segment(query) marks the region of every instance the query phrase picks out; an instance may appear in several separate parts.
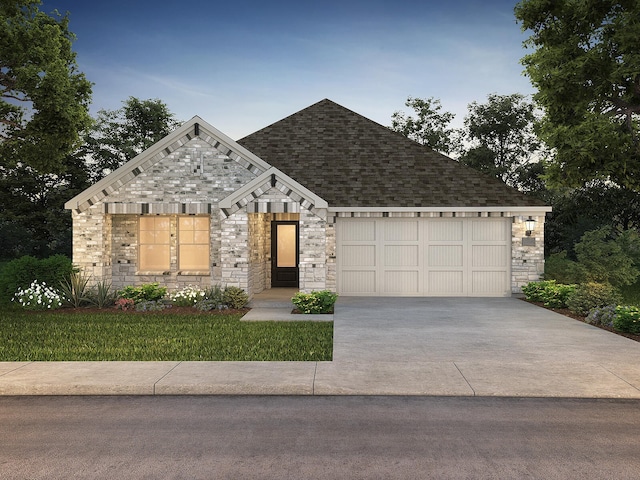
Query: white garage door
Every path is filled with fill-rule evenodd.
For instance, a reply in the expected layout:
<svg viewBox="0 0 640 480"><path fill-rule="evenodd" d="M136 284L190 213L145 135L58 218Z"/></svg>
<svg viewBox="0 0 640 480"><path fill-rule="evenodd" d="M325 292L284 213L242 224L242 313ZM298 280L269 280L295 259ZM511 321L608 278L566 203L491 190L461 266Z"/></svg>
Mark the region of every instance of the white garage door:
<svg viewBox="0 0 640 480"><path fill-rule="evenodd" d="M391 218L339 218L337 224L337 240L338 292L342 295L364 296L369 295L394 296L509 296L511 289L510 275L511 247L510 218L413 218L409 219Z"/></svg>

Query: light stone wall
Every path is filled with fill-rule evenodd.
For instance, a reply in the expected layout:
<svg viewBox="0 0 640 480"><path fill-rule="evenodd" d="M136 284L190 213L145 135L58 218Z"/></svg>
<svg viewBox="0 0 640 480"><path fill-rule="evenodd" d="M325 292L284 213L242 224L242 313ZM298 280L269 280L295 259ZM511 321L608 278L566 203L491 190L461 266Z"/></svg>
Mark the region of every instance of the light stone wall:
<svg viewBox="0 0 640 480"><path fill-rule="evenodd" d="M511 267L512 289L512 293L517 294L522 293L522 287L532 281L538 281L544 272L544 225L545 217L542 213L541 215L531 217L537 222L535 228L530 237L526 237L526 228L523 219L519 217L514 217L512 225L512 263ZM526 238L534 239L535 245L527 246L523 245L523 239Z"/></svg>

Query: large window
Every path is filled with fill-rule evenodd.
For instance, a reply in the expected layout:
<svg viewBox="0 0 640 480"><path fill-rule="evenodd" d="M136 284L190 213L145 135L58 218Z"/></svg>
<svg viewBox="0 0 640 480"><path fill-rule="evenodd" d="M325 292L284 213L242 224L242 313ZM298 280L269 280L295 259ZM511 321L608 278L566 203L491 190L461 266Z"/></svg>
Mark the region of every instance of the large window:
<svg viewBox="0 0 640 480"><path fill-rule="evenodd" d="M163 272L170 269L170 217L166 216L141 216L139 224L140 229L139 244L139 270L144 271L150 271Z"/></svg>
<svg viewBox="0 0 640 480"><path fill-rule="evenodd" d="M209 254L210 234L209 217L189 216L187 217L178 217L178 240L179 244L178 259L178 266L179 270L192 271L209 271Z"/></svg>

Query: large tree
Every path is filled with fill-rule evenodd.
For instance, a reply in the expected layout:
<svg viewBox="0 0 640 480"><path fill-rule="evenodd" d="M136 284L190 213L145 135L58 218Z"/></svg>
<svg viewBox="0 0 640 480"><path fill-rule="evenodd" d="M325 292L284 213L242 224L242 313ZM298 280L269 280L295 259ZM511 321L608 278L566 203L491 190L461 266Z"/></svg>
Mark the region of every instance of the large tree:
<svg viewBox="0 0 640 480"><path fill-rule="evenodd" d="M412 108L416 116L414 117L398 110L392 114L392 129L421 144L426 145L435 150L442 153L449 153L453 147L453 138L454 130L448 126L456 115L449 112L442 112L441 101L432 97L425 99L408 97L405 106Z"/></svg>
<svg viewBox="0 0 640 480"><path fill-rule="evenodd" d="M539 190L542 186L538 176L541 172L535 157L540 151L540 143L533 131L534 119L534 105L526 100L524 95L518 93L509 95L489 94L486 103L472 102L469 106L469 114L465 117L463 135L466 145L461 146L460 162L496 177L508 184L526 191Z"/></svg>
<svg viewBox="0 0 640 480"><path fill-rule="evenodd" d="M579 186L591 180L607 180L638 190L640 186L640 20L640 3L636 0L523 0L515 7L515 14L523 29L531 34L524 45L534 51L524 57L522 61L533 84L538 90L535 99L544 110L545 115L539 127L539 136L556 151L547 171L549 179L558 184Z"/></svg>
<svg viewBox="0 0 640 480"><path fill-rule="evenodd" d="M85 147L87 156L96 180L116 169L164 137L181 124L175 117L166 104L158 99L141 100L130 96L119 110L100 110L94 124L85 139Z"/></svg>
<svg viewBox="0 0 640 480"><path fill-rule="evenodd" d="M68 30L69 18L54 12L48 15L39 10L40 0L0 0L0 169L11 169L19 165L28 166L42 173L64 173L66 156L77 147L80 141L80 133L91 123L88 111L91 95L91 84L77 68L76 55L72 49L74 35Z"/></svg>

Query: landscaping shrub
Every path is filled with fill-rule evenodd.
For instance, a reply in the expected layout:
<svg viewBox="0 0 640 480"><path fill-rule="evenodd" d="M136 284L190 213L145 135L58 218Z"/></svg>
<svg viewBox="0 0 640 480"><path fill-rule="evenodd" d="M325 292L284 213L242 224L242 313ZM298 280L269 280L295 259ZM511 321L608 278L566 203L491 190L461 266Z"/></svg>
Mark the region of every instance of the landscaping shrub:
<svg viewBox="0 0 640 480"><path fill-rule="evenodd" d="M228 286L224 289L223 296L223 303L227 305L229 308L236 309L240 309L246 306L248 302L248 294L242 289L238 287L232 286Z"/></svg>
<svg viewBox="0 0 640 480"><path fill-rule="evenodd" d="M71 260L63 255L57 255L41 260L31 256L24 256L8 262L0 272L0 303L8 303L19 289L26 289L35 281L49 285L58 285L60 281L69 277L74 270Z"/></svg>
<svg viewBox="0 0 640 480"><path fill-rule="evenodd" d="M170 299L175 306L184 307L189 307L193 306L200 301L204 299L206 294L205 291L196 286L189 285L185 287L181 290L173 293L170 295Z"/></svg>
<svg viewBox="0 0 640 480"><path fill-rule="evenodd" d="M612 327L614 319L616 315L616 305L608 305L601 307L596 307L590 311L585 319L586 323L598 326L605 326Z"/></svg>
<svg viewBox="0 0 640 480"><path fill-rule="evenodd" d="M580 242L575 245L576 256L578 261L578 267L583 278L587 280L602 283L609 283L616 287L633 284L640 275L640 265L638 265L638 250L640 250L640 238L637 232L630 230L618 233L613 232L612 227L605 227L585 233Z"/></svg>
<svg viewBox="0 0 640 480"><path fill-rule="evenodd" d="M564 284L569 284L580 283L581 278L577 262L569 259L565 250L551 255L545 259L544 272L544 278L547 280L554 280L559 283Z"/></svg>
<svg viewBox="0 0 640 480"><path fill-rule="evenodd" d="M609 305L617 305L621 300L621 296L615 288L609 284L591 282L578 285L572 293L568 297L566 303L568 308L574 313L578 315L584 316L588 315L591 310L597 307L603 307Z"/></svg>
<svg viewBox="0 0 640 480"><path fill-rule="evenodd" d="M575 290L576 286L572 285L559 284L554 280L544 280L546 281L531 282L524 286L522 290L528 300L542 302L546 307L557 308L567 308L566 302L570 294Z"/></svg>
<svg viewBox="0 0 640 480"><path fill-rule="evenodd" d="M128 286L118 292L118 297L124 299L129 299L134 301L135 304L143 301L154 301L161 300L166 295L167 291L166 287L162 286L162 287L157 283L151 283L138 286Z"/></svg>
<svg viewBox="0 0 640 480"><path fill-rule="evenodd" d="M613 328L619 331L636 334L640 334L640 307L634 306L618 306L616 309L616 314L613 320Z"/></svg>
<svg viewBox="0 0 640 480"><path fill-rule="evenodd" d="M89 277L81 272L73 272L69 275L70 276L60 281L60 292L62 295L64 303L75 308L91 303L89 296L89 291L88 287Z"/></svg>
<svg viewBox="0 0 640 480"><path fill-rule="evenodd" d="M303 293L299 292L292 297L292 302L298 310L305 314L320 314L333 312L334 306L337 299L338 295L327 290L308 293Z"/></svg>
<svg viewBox="0 0 640 480"><path fill-rule="evenodd" d="M19 289L14 296L13 300L18 303L24 308L30 310L43 310L60 308L62 304L62 299L58 292L54 289L48 286L44 282L40 283L34 280L29 287L25 289Z"/></svg>
<svg viewBox="0 0 640 480"><path fill-rule="evenodd" d="M134 300L126 298L118 298L115 303L115 305L116 309L125 311L130 310L135 308L135 304Z"/></svg>
<svg viewBox="0 0 640 480"><path fill-rule="evenodd" d="M115 300L116 294L112 289L112 284L104 280L101 280L96 283L89 291L87 295L90 302L99 308L104 308L113 305Z"/></svg>
<svg viewBox="0 0 640 480"><path fill-rule="evenodd" d="M153 300L144 300L135 304L135 310L141 312L161 311L171 306L167 305L161 301Z"/></svg>

